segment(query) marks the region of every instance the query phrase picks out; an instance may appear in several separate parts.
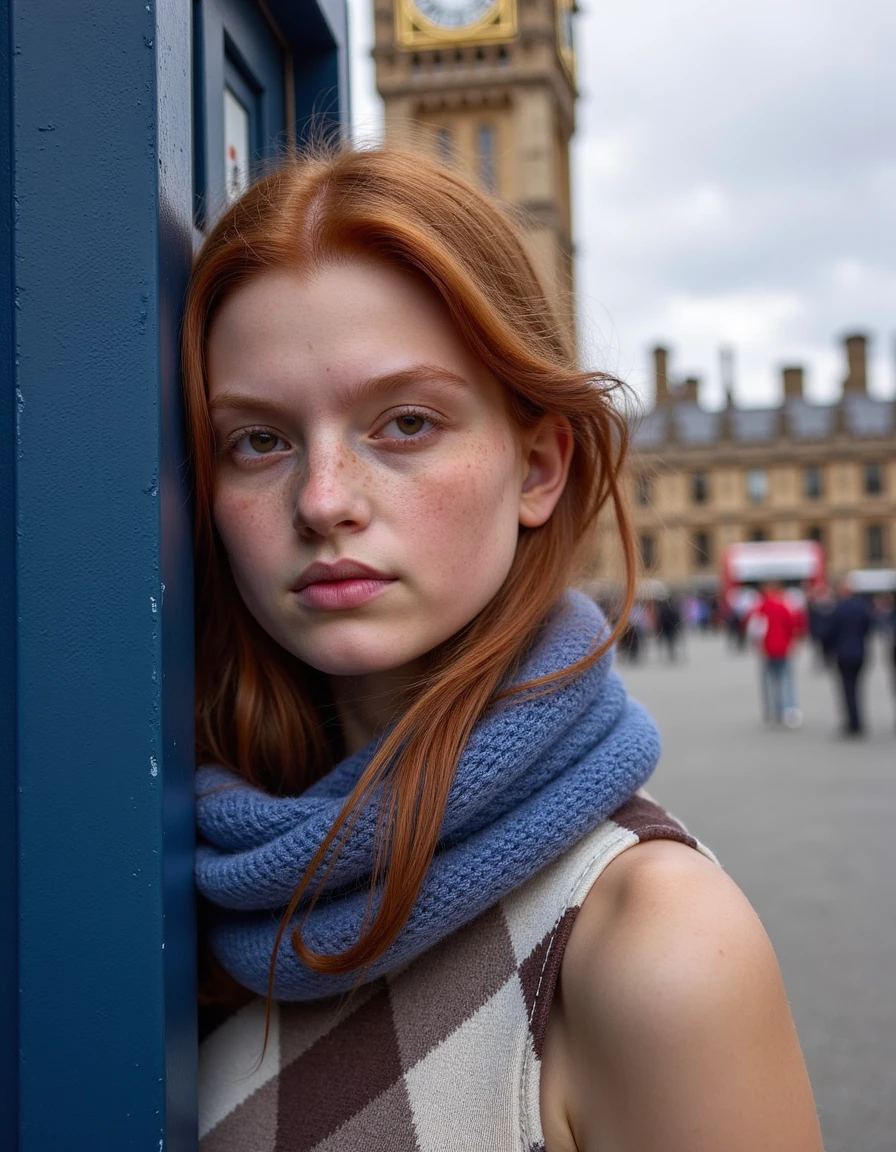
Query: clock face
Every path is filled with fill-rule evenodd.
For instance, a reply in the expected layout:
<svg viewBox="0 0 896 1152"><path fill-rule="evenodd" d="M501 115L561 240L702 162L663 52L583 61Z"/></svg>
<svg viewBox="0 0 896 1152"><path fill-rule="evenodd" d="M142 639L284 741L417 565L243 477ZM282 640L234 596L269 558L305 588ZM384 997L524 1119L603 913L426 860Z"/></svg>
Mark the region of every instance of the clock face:
<svg viewBox="0 0 896 1152"><path fill-rule="evenodd" d="M464 29L477 23L496 6L497 0L414 0L414 6L421 16L437 27L447 29Z"/></svg>

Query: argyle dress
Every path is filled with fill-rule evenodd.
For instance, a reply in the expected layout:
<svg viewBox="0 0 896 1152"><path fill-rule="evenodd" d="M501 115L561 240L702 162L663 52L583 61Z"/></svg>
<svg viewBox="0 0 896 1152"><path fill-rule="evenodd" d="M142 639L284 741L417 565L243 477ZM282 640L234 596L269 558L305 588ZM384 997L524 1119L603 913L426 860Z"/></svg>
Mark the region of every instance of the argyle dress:
<svg viewBox="0 0 896 1152"><path fill-rule="evenodd" d="M641 792L579 843L485 913L394 974L364 986L351 997L311 1003L274 1003L267 1047L262 1058L265 1001L256 997L235 1012L207 1012L201 1023L199 1098L200 1152L537 1152L544 1149L539 1100L541 1059L548 1016L566 944L579 908L595 880L616 856L637 843L653 839L676 839L716 859L645 794Z"/></svg>

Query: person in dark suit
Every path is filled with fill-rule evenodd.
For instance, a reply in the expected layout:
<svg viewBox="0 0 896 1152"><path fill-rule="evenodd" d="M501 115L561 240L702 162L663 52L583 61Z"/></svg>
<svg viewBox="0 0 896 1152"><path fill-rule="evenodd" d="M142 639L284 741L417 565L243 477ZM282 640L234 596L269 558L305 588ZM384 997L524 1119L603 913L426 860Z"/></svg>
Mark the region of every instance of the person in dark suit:
<svg viewBox="0 0 896 1152"><path fill-rule="evenodd" d="M873 614L865 599L855 593L847 581L840 589L840 597L828 620L828 638L831 652L836 664L841 683L845 712L844 735L860 735L864 731L859 706L859 681L865 659L866 639L873 626Z"/></svg>

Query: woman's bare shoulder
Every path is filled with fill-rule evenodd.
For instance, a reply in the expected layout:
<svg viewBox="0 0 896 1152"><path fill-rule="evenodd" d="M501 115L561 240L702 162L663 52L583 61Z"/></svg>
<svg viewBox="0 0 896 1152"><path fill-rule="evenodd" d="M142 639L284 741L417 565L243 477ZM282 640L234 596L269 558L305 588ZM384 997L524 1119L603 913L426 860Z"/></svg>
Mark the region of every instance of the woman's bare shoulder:
<svg viewBox="0 0 896 1152"><path fill-rule="evenodd" d="M693 849L671 841L654 841L626 851L610 865L584 901L565 952L558 990L558 1065L568 1070L565 1109L577 1150L695 1152L723 1147L730 1152L761 1147L769 1152L818 1152L821 1146L813 1100L774 952L760 921L744 895L722 869Z"/></svg>

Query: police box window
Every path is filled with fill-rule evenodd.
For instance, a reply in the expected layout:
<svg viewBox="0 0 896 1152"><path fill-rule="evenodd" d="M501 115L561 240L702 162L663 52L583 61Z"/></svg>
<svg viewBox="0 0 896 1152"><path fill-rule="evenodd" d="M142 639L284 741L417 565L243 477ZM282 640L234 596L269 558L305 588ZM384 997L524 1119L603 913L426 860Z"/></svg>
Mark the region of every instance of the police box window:
<svg viewBox="0 0 896 1152"><path fill-rule="evenodd" d="M223 97L226 197L228 203L235 201L248 189L250 182L249 166L250 150L250 121L249 112L245 105L229 87L225 87Z"/></svg>
<svg viewBox="0 0 896 1152"><path fill-rule="evenodd" d="M883 471L881 465L876 462L870 462L865 465L865 495L874 496L882 494L883 490Z"/></svg>
<svg viewBox="0 0 896 1152"><path fill-rule="evenodd" d="M697 471L692 474L691 483L692 503L703 504L707 502L709 497L709 480L707 474L702 471Z"/></svg>
<svg viewBox="0 0 896 1152"><path fill-rule="evenodd" d="M746 479L746 485L748 498L752 503L757 504L763 503L767 497L768 489L768 479L765 470L761 468L753 468L748 471Z"/></svg>

